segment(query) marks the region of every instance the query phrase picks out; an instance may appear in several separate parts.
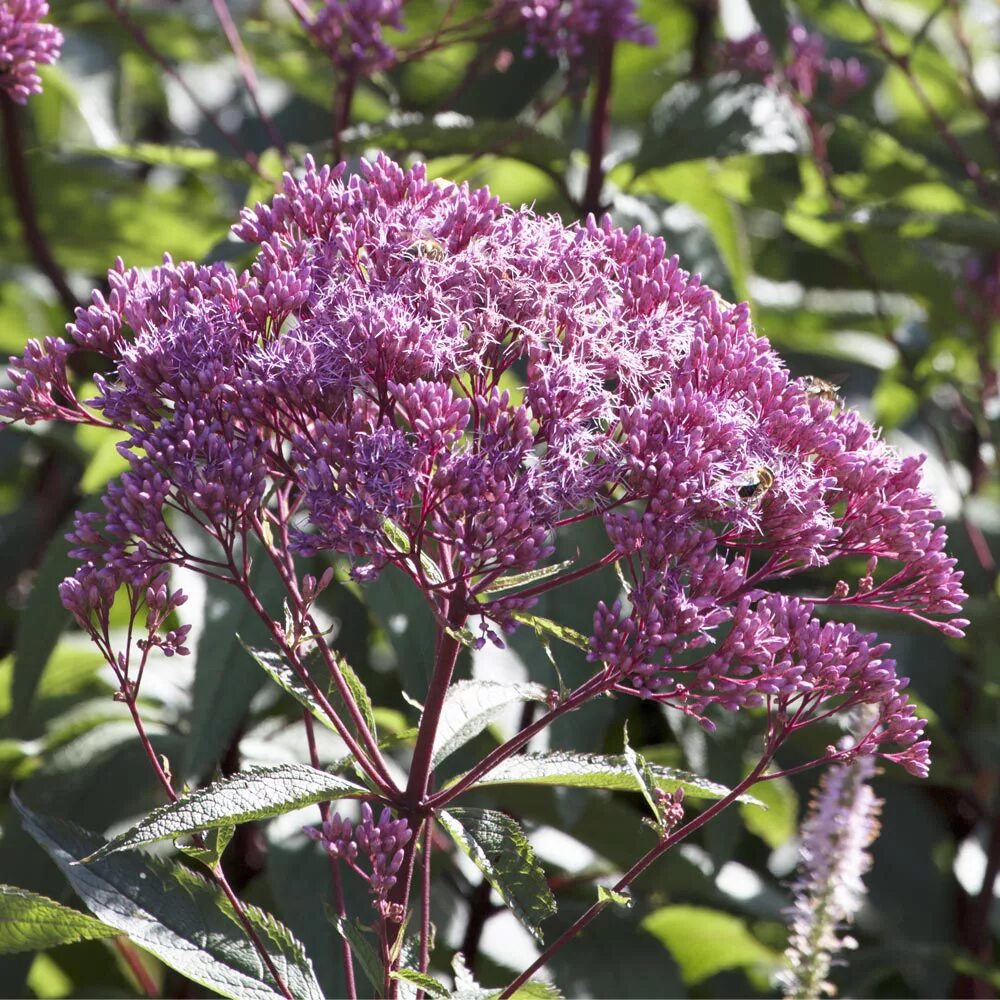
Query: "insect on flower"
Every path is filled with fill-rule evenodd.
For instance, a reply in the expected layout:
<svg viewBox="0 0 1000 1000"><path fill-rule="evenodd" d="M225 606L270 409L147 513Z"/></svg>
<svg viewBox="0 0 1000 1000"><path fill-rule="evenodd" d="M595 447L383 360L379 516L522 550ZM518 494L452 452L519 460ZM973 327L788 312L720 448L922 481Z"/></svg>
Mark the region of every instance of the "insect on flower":
<svg viewBox="0 0 1000 1000"><path fill-rule="evenodd" d="M816 376L808 375L803 377L802 384L807 395L827 401L840 402L839 386Z"/></svg>
<svg viewBox="0 0 1000 1000"><path fill-rule="evenodd" d="M759 503L774 484L774 474L767 466L761 466L756 469L752 475L739 484L738 491L739 498L755 503Z"/></svg>
<svg viewBox="0 0 1000 1000"><path fill-rule="evenodd" d="M442 243L432 237L425 236L415 240L404 252L404 256L411 260L424 259L435 261L445 260L446 252Z"/></svg>

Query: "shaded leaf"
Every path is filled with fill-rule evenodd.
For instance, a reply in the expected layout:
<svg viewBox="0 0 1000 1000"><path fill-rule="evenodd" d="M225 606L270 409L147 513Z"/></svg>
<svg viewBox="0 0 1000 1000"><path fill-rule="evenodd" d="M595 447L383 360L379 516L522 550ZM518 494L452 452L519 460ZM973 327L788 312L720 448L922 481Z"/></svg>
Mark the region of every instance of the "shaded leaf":
<svg viewBox="0 0 1000 1000"><path fill-rule="evenodd" d="M436 997L447 997L451 994L447 988L432 976L425 974L413 969L405 968L391 973L391 978L401 980L416 986L429 996Z"/></svg>
<svg viewBox="0 0 1000 1000"><path fill-rule="evenodd" d="M25 951L42 950L64 944L118 935L117 930L88 915L41 895L7 885L0 885L0 955Z"/></svg>
<svg viewBox="0 0 1000 1000"><path fill-rule="evenodd" d="M784 100L772 90L756 84L736 84L727 76L716 77L704 84L681 82L672 87L655 106L633 165L636 177L648 170L677 162L725 157L742 153L767 154L794 152L805 147L805 139L797 115L791 114Z"/></svg>
<svg viewBox="0 0 1000 1000"><path fill-rule="evenodd" d="M374 991L375 996L381 996L383 985L383 967L374 946L360 924L332 914L331 919L340 935L347 941L353 956L361 967Z"/></svg>
<svg viewBox="0 0 1000 1000"><path fill-rule="evenodd" d="M523 830L516 821L502 813L484 809L461 808L442 812L438 819L462 850L469 856L512 911L533 936L541 940L540 923L556 909L554 898L546 882L544 872L535 862L534 853Z"/></svg>
<svg viewBox="0 0 1000 1000"><path fill-rule="evenodd" d="M101 837L65 821L34 814L15 798L26 831L44 848L94 915L191 980L234 1000L272 1000L282 996L241 926L231 905L218 888L184 866L133 854L115 856L87 866L76 862L101 847ZM292 995L305 1000L324 1000L303 948L282 925L258 908L244 906L247 916Z"/></svg>

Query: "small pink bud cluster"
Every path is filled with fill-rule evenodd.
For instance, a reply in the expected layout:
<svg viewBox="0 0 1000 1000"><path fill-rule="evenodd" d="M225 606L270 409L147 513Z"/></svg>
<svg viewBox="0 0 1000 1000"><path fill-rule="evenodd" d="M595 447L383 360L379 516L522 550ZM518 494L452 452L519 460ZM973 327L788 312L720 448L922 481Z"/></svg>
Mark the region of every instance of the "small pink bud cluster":
<svg viewBox="0 0 1000 1000"><path fill-rule="evenodd" d="M311 25L313 35L339 69L354 76L365 76L392 66L396 60L396 50L383 39L383 29L387 27L403 30L402 14L403 0L324 0Z"/></svg>
<svg viewBox="0 0 1000 1000"><path fill-rule="evenodd" d="M336 812L328 817L320 828L308 827L304 832L312 839L320 842L331 857L345 861L367 882L380 907L386 905L387 896L396 883L396 877L404 859L404 848L413 835L406 820L394 819L390 809L384 807L376 823L369 803L363 803L361 807L361 821L355 826ZM370 872L361 869L358 859L362 850L368 857Z"/></svg>
<svg viewBox="0 0 1000 1000"><path fill-rule="evenodd" d="M803 24L793 24L789 28L787 53L782 60L776 60L767 37L759 31L740 39L726 42L722 49L721 57L724 68L736 70L748 76L761 78L766 84L785 83L801 103L808 103L815 96L821 81L825 81L829 91L829 100L834 104L844 103L867 83L867 71L855 56L844 59L828 56L822 36L809 32Z"/></svg>
<svg viewBox="0 0 1000 1000"><path fill-rule="evenodd" d="M36 69L39 64L53 64L58 58L63 40L62 34L54 25L41 23L41 19L49 13L48 0L5 0L0 5L0 93L4 93L17 103L24 104L30 95L41 92L41 80Z"/></svg>
<svg viewBox="0 0 1000 1000"><path fill-rule="evenodd" d="M528 0L498 0L498 13L502 15L513 13L522 25L528 37L524 55L531 56L541 49L554 57L565 56L572 62L580 59L600 40L615 42L628 41L643 45L655 45L656 37L651 27L638 17L633 0Z"/></svg>

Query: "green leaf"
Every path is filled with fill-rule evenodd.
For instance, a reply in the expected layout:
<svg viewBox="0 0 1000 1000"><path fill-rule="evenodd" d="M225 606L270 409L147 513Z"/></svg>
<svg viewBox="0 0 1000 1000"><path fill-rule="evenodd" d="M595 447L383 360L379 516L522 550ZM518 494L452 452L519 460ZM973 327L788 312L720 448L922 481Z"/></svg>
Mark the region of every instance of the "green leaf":
<svg viewBox="0 0 1000 1000"><path fill-rule="evenodd" d="M574 560L566 560L556 564L521 573L499 577L481 592L486 595L517 588L549 578L574 565Z"/></svg>
<svg viewBox="0 0 1000 1000"><path fill-rule="evenodd" d="M623 734L625 763L636 782L652 813L657 825L662 829L664 825L663 809L655 793L657 789L656 778L650 765L645 758L631 747L628 738L627 722Z"/></svg>
<svg viewBox="0 0 1000 1000"><path fill-rule="evenodd" d="M563 141L520 121L477 121L458 115L440 115L419 120L376 127L361 124L345 135L345 148L361 152L375 147L391 155L411 155L416 152L429 159L456 154L500 155L536 166L547 172L561 174L568 164L570 151Z"/></svg>
<svg viewBox="0 0 1000 1000"><path fill-rule="evenodd" d="M772 780L758 782L754 787L754 795L765 805L766 809L752 808L742 803L739 808L746 828L764 841L770 848L774 849L788 842L797 833L798 799L794 787L787 778L777 778Z"/></svg>
<svg viewBox="0 0 1000 1000"><path fill-rule="evenodd" d="M280 687L310 712L316 720L329 730L337 732L329 717L314 697L308 686L292 668L280 653L250 646L241 637L236 636L253 659L271 678Z"/></svg>
<svg viewBox="0 0 1000 1000"><path fill-rule="evenodd" d="M678 162L723 157L744 153L759 155L794 152L806 146L798 116L791 114L780 96L758 84L734 84L729 76L721 76L702 84L684 81L674 85L660 100L654 108L633 166L637 176L651 169Z"/></svg>
<svg viewBox="0 0 1000 1000"><path fill-rule="evenodd" d="M244 931L231 904L218 888L184 866L134 854L115 856L87 866L77 862L101 847L101 837L65 821L34 814L14 796L13 801L23 817L24 828L53 859L92 913L189 979L234 1000L276 1000L281 994ZM256 907L244 905L245 913L286 985L297 1000L323 1000L323 995L300 943L278 921Z"/></svg>
<svg viewBox="0 0 1000 1000"><path fill-rule="evenodd" d="M60 945L118 935L118 930L88 915L41 895L7 885L0 885L0 955L26 951L39 951Z"/></svg>
<svg viewBox="0 0 1000 1000"><path fill-rule="evenodd" d="M334 661L342 676L368 729L377 738L377 729L373 705L369 694L363 682L351 665L335 651L331 651ZM320 689L325 691L335 710L343 706L341 715L352 729L356 729L351 723L351 718L336 687L332 682L326 662L318 648L314 647L307 656L305 664ZM328 727L332 725L326 717ZM304 684L299 680L300 685L305 688ZM306 687L306 693L312 698ZM322 677L322 683L317 679Z"/></svg>
<svg viewBox="0 0 1000 1000"><path fill-rule="evenodd" d="M208 579L206 604L206 623L195 650L195 675L189 724L190 730L180 771L187 778L199 778L212 770L241 728L253 698L264 680L244 656L238 636L243 635L251 644L263 645L270 640L270 635L250 605L235 586ZM279 607L285 592L280 577L263 554L258 552L250 574L250 585L266 608Z"/></svg>
<svg viewBox="0 0 1000 1000"><path fill-rule="evenodd" d="M425 974L413 969L403 968L390 974L390 978L401 980L416 986L432 997L450 997L450 991L442 984L432 976Z"/></svg>
<svg viewBox="0 0 1000 1000"><path fill-rule="evenodd" d="M743 920L727 913L701 907L676 905L664 907L653 912L642 921L641 926L665 945L679 965L685 984L694 985L725 969L762 967L770 971L782 962L781 954L763 945L751 934Z"/></svg>
<svg viewBox="0 0 1000 1000"><path fill-rule="evenodd" d="M780 60L788 45L788 18L784 0L749 0L751 10L761 29L767 39L776 62Z"/></svg>
<svg viewBox="0 0 1000 1000"><path fill-rule="evenodd" d="M516 821L502 813L484 809L462 808L442 812L438 819L457 844L473 861L514 914L536 939L541 940L540 923L556 910L555 900L546 882L544 872L535 862L534 853L523 830Z"/></svg>
<svg viewBox="0 0 1000 1000"><path fill-rule="evenodd" d="M364 788L338 776L302 764L283 764L245 770L223 780L191 792L174 802L156 809L130 829L121 833L84 860L88 864L120 851L133 849L141 845L193 833L276 816L314 803L367 793Z"/></svg>
<svg viewBox="0 0 1000 1000"><path fill-rule="evenodd" d="M79 563L68 554L74 546L63 537L72 528L74 515L70 515L56 532L40 564L27 604L19 617L14 640L14 671L11 689L12 695L11 715L18 735L28 735L31 708L43 673L63 631L70 620L70 613L62 606L57 586L78 567ZM80 505L78 509L82 513L104 511L103 504L95 497Z"/></svg>
<svg viewBox="0 0 1000 1000"><path fill-rule="evenodd" d="M512 1000L561 1000L563 995L555 984L537 980L530 980L518 988L512 996ZM498 997L501 991L493 992L493 997Z"/></svg>
<svg viewBox="0 0 1000 1000"><path fill-rule="evenodd" d="M353 956L361 967L372 986L375 996L381 996L383 987L383 969L382 964L368 936L359 921L352 922L336 915L331 915L332 922L343 939L347 941Z"/></svg>
<svg viewBox="0 0 1000 1000"><path fill-rule="evenodd" d="M564 625L550 619L522 612L514 612L513 617L518 621L528 626L534 630L540 639L555 638L586 651L590 651L590 643L586 636L571 627Z"/></svg>
<svg viewBox="0 0 1000 1000"><path fill-rule="evenodd" d="M504 710L512 705L529 701L545 702L549 693L543 685L531 683L509 684L479 680L462 680L451 686L446 695L433 748L432 765L436 767L442 761L477 735Z"/></svg>
<svg viewBox="0 0 1000 1000"><path fill-rule="evenodd" d="M122 144L105 147L93 147L75 146L68 147L67 152L84 156L104 157L153 166L166 166L191 171L200 175L213 174L235 180L248 182L255 177L254 171L244 160L225 157L216 151L202 147L188 147L148 143Z"/></svg>
<svg viewBox="0 0 1000 1000"><path fill-rule="evenodd" d="M226 825L209 830L203 838L204 846L191 845L177 843L178 847L184 854L214 870L219 863L224 852L235 832L235 825Z"/></svg>
<svg viewBox="0 0 1000 1000"><path fill-rule="evenodd" d="M640 785L623 756L590 754L567 751L518 754L508 758L478 781L474 787L494 785L522 784L591 788L627 791L640 791ZM683 787L686 797L717 799L722 798L731 791L728 787L685 771L649 764L657 788L671 792ZM743 794L738 801L758 805L762 804L752 796ZM449 783L453 784L460 778L456 777Z"/></svg>
<svg viewBox="0 0 1000 1000"><path fill-rule="evenodd" d="M626 908L633 907L634 899L630 895L613 890L601 885L597 885L597 897L599 902L610 903Z"/></svg>

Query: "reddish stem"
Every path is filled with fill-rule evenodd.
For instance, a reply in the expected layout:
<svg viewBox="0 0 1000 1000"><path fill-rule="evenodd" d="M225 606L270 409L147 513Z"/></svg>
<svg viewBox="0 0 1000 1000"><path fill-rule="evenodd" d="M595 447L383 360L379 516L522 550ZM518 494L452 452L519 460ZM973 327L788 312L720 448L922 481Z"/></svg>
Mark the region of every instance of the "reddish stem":
<svg viewBox="0 0 1000 1000"><path fill-rule="evenodd" d="M29 173L24 155L23 140L15 104L7 94L0 92L0 115L2 119L4 147L13 202L21 224L25 243L36 265L53 286L65 310L73 315L79 304L68 284L64 273L53 256L36 214Z"/></svg>
<svg viewBox="0 0 1000 1000"><path fill-rule="evenodd" d="M583 212L598 214L601 210L601 195L604 183L604 173L603 162L610 133L610 105L614 48L613 40L603 36L598 43L597 87L591 117L589 141L589 163L585 191L581 207Z"/></svg>
<svg viewBox="0 0 1000 1000"><path fill-rule="evenodd" d="M151 998L159 996L160 992L159 987L137 953L135 948L127 938L119 937L113 939L112 943L128 967L145 996Z"/></svg>

